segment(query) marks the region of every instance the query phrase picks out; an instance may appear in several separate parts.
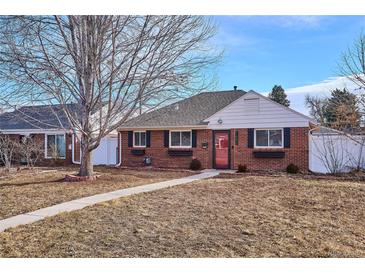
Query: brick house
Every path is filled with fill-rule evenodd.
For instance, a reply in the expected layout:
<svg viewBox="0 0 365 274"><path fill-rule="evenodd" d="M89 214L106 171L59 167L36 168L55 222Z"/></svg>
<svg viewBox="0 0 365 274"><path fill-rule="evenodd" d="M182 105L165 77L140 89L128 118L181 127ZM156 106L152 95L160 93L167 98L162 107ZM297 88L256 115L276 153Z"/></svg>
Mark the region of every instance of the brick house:
<svg viewBox="0 0 365 274"><path fill-rule="evenodd" d="M308 170L308 137L310 124L312 119L287 107L281 105L254 91L247 92L236 89L232 91L204 92L151 112L143 114L126 122L118 131L120 152L119 150L120 166L144 166L144 157L149 155L152 159L152 166L171 168L188 168L190 163L193 158L200 160L203 168L236 169L240 164L245 165L251 170L283 170L291 163L295 164L303 171Z"/></svg>
<svg viewBox="0 0 365 274"><path fill-rule="evenodd" d="M39 164L44 165L57 164L61 165L80 164L80 142L76 131L72 129L66 115L60 105L40 105L36 106L28 106L22 107L11 112L5 112L0 115L0 133L8 135L14 140L21 142L26 141L27 138L31 138L40 144L44 156L40 159ZM101 145L94 151L93 158L94 163L99 164L116 164L117 160L117 134L112 134L102 139ZM17 156L16 162L22 162L21 158ZM70 105L70 109L75 109L75 106ZM115 143L115 148L110 146ZM55 162L55 157L58 160Z"/></svg>

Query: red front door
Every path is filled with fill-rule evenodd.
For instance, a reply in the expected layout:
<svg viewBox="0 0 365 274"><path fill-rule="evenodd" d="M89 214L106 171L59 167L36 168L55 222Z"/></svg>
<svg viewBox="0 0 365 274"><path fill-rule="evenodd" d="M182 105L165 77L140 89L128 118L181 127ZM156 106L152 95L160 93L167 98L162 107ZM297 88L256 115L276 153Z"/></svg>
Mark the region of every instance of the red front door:
<svg viewBox="0 0 365 274"><path fill-rule="evenodd" d="M223 132L214 132L214 147L215 153L214 164L215 168L220 169L226 169L230 168L229 163L229 134L228 130Z"/></svg>

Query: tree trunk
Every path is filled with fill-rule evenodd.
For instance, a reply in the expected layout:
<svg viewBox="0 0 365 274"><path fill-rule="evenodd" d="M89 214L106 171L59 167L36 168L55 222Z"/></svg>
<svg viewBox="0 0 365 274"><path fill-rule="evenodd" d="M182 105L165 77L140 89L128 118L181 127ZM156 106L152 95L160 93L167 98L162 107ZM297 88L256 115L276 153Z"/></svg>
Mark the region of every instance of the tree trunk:
<svg viewBox="0 0 365 274"><path fill-rule="evenodd" d="M79 176L92 176L93 174L92 152L88 150L87 145L84 145L83 144L81 154L82 152L81 159L81 163L79 172Z"/></svg>

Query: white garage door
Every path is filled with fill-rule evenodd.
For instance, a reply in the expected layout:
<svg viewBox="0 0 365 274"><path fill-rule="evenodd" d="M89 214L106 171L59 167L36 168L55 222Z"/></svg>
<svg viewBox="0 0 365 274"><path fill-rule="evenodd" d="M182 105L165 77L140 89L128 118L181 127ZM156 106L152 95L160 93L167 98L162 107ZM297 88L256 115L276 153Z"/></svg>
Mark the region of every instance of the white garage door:
<svg viewBox="0 0 365 274"><path fill-rule="evenodd" d="M100 144L97 149L94 150L93 155L93 164L96 165L114 165L116 164L117 148L118 141L117 137L106 137L101 140Z"/></svg>

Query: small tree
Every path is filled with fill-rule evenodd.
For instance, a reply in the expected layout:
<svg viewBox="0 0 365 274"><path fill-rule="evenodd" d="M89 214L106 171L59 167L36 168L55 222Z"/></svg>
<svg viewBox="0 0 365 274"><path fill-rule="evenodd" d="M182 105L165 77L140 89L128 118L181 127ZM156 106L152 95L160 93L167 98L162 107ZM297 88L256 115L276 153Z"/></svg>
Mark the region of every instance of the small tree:
<svg viewBox="0 0 365 274"><path fill-rule="evenodd" d="M29 137L23 137L23 138L20 143L19 148L20 155L26 159L27 166L33 168L38 161L44 153L43 146L41 143L28 136Z"/></svg>
<svg viewBox="0 0 365 274"><path fill-rule="evenodd" d="M328 103L328 99L326 98L321 98L317 96L310 96L308 93L305 98L305 103L309 110L310 115L318 122L322 125L326 125L326 108Z"/></svg>
<svg viewBox="0 0 365 274"><path fill-rule="evenodd" d="M325 112L327 124L337 129L342 130L356 131L359 129L361 116L359 111L359 107L357 101L357 96L345 88L341 90L339 89L334 89L331 93L331 97L328 99Z"/></svg>
<svg viewBox="0 0 365 274"><path fill-rule="evenodd" d="M337 89L332 90L330 98L323 98L312 96L307 95L305 99L306 104L310 111L311 116L315 118L321 125L337 129L342 131L353 132L359 132L360 128L361 120L361 115L359 107L358 99L356 95L344 88L343 90Z"/></svg>
<svg viewBox="0 0 365 274"><path fill-rule="evenodd" d="M17 148L17 143L11 139L8 135L0 134L0 159L1 161L4 165L6 170L10 171L13 158L13 156Z"/></svg>
<svg viewBox="0 0 365 274"><path fill-rule="evenodd" d="M287 96L284 89L280 86L282 85L275 85L272 89L268 96L270 99L287 107L289 107L290 103L290 102L287 98Z"/></svg>

